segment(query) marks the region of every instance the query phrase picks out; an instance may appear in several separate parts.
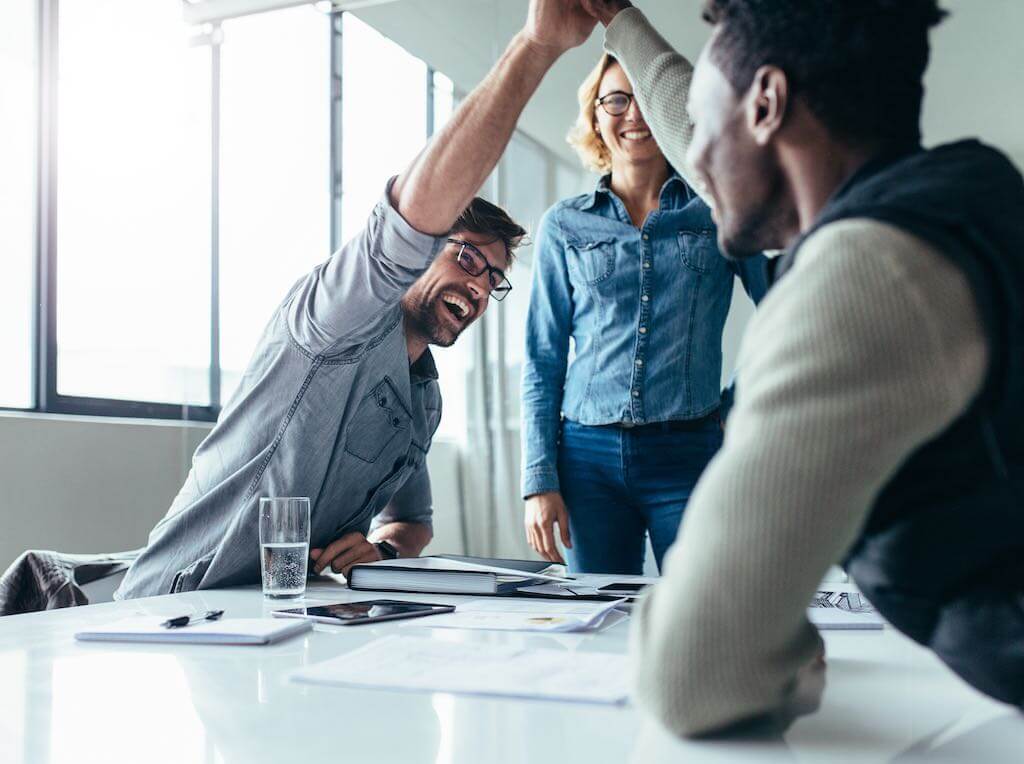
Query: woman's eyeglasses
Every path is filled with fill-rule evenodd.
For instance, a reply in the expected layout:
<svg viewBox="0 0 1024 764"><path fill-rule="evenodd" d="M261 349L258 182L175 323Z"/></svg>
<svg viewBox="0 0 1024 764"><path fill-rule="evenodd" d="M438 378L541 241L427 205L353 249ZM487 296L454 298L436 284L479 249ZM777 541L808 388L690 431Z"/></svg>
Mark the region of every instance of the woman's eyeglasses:
<svg viewBox="0 0 1024 764"><path fill-rule="evenodd" d="M601 106L608 115L613 116L620 116L626 113L629 109L634 99L633 94L618 91L614 91L601 97L596 100L596 104Z"/></svg>
<svg viewBox="0 0 1024 764"><path fill-rule="evenodd" d="M456 257L458 265L467 273L472 276L478 276L487 271L491 296L498 301L502 301L512 289L512 285L505 276L503 271L490 265L483 253L473 244L459 239L449 238L446 242L458 245L459 251Z"/></svg>

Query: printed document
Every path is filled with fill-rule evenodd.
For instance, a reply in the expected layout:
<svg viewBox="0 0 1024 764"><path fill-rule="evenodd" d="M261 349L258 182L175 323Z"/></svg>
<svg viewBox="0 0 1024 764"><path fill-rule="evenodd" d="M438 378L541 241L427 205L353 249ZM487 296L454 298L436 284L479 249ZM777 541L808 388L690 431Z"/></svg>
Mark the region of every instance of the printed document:
<svg viewBox="0 0 1024 764"><path fill-rule="evenodd" d="M415 625L433 628L446 628L557 632L577 632L597 629L623 600L607 602L566 602L501 598L475 600L458 605L456 612L436 616Z"/></svg>
<svg viewBox="0 0 1024 764"><path fill-rule="evenodd" d="M540 699L620 705L628 699L630 679L628 658L625 654L543 648L533 649L503 644L446 641L422 637L388 636L333 659L300 669L292 674L293 679L300 682L351 687Z"/></svg>

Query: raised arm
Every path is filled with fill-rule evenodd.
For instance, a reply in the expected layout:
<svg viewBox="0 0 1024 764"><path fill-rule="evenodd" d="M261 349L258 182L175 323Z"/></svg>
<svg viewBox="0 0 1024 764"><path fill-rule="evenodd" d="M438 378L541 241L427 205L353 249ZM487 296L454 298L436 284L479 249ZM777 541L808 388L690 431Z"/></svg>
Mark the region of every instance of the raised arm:
<svg viewBox="0 0 1024 764"><path fill-rule="evenodd" d="M401 216L419 231L444 234L478 191L503 153L523 109L550 67L563 52L584 42L597 22L574 0L531 0L526 25L513 39L483 82L470 93L440 133L436 135L393 186L391 197Z"/></svg>
<svg viewBox="0 0 1024 764"><path fill-rule="evenodd" d="M527 20L483 82L468 95L441 132L435 135L407 169L390 184L383 200L376 206L366 227L328 260L297 284L285 302L292 336L308 351L336 353L372 339L388 321L395 320L394 310L410 285L424 272L444 243L444 236L495 167L508 142L523 109L551 65L566 50L585 41L597 22L574 0L531 0Z"/></svg>

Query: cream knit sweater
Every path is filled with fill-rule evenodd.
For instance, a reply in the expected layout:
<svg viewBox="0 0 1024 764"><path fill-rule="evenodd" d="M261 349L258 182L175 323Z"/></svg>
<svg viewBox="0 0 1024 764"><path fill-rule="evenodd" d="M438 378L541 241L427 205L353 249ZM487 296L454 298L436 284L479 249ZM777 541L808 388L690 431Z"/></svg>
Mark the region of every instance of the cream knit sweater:
<svg viewBox="0 0 1024 764"><path fill-rule="evenodd" d="M664 575L635 618L632 645L635 660L638 703L678 735L699 735L751 718L766 717L784 724L814 703L800 677L823 647L804 610L821 578L854 542L879 491L917 447L946 428L980 391L987 363L986 343L969 285L958 270L924 242L890 225L857 218L826 225L806 241L796 264L762 301L744 336L740 351L737 396L721 450L701 477L685 513L679 537L667 556ZM693 67L653 30L639 9L621 11L607 30L605 46L623 65L654 135L670 162L687 176L683 159L691 133L684 106Z"/></svg>

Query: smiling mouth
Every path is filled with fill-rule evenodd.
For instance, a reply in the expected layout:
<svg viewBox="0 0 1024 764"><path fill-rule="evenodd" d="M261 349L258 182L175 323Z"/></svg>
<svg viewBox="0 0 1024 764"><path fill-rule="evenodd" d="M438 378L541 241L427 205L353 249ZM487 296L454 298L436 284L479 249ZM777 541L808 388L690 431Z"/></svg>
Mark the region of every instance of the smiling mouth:
<svg viewBox="0 0 1024 764"><path fill-rule="evenodd" d="M442 302L448 314L454 319L457 324L461 325L473 315L473 308L463 297L447 292L441 295Z"/></svg>
<svg viewBox="0 0 1024 764"><path fill-rule="evenodd" d="M643 141L651 138L651 132L646 129L633 129L631 130L627 130L620 133L621 138L627 141Z"/></svg>

